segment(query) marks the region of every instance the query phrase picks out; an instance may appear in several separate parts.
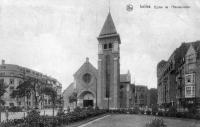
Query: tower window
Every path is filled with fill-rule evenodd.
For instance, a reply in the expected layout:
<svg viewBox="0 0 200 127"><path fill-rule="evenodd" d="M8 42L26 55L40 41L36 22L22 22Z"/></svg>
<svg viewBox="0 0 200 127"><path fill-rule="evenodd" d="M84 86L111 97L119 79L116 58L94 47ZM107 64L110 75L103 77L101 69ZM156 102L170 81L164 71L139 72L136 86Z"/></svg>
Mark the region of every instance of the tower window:
<svg viewBox="0 0 200 127"><path fill-rule="evenodd" d="M106 82L106 98L109 98L110 96L110 56L108 55L106 55L106 76L105 74L106 78L105 76Z"/></svg>
<svg viewBox="0 0 200 127"><path fill-rule="evenodd" d="M112 43L109 43L109 48L112 48Z"/></svg>
<svg viewBox="0 0 200 127"><path fill-rule="evenodd" d="M104 44L104 49L107 49L107 44Z"/></svg>

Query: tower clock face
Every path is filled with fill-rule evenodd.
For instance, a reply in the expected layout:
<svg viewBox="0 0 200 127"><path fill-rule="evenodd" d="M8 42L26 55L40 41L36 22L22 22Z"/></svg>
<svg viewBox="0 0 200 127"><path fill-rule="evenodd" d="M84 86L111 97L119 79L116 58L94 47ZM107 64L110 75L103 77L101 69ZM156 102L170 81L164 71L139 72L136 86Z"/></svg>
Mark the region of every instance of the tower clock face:
<svg viewBox="0 0 200 127"><path fill-rule="evenodd" d="M91 79L92 75L91 77L91 74L87 73L85 73L82 78L83 80L86 84L90 83Z"/></svg>

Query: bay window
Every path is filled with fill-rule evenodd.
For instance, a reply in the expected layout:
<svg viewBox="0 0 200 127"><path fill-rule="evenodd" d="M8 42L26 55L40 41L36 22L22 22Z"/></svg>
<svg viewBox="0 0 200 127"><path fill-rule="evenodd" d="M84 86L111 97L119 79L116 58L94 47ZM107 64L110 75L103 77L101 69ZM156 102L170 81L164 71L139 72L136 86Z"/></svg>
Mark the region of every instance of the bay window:
<svg viewBox="0 0 200 127"><path fill-rule="evenodd" d="M186 86L185 89L185 97L188 98L195 97L195 86Z"/></svg>

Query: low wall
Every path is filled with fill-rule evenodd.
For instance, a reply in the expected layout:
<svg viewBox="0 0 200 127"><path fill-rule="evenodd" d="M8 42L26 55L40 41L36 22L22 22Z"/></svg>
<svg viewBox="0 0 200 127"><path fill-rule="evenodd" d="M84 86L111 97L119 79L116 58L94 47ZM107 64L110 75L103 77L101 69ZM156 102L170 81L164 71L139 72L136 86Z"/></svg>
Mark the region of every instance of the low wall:
<svg viewBox="0 0 200 127"><path fill-rule="evenodd" d="M8 119L20 119L27 116L27 112L9 112L8 115ZM53 110L51 109L44 109L40 110L40 115L45 115L52 116L53 114ZM6 120L6 116L5 112L2 112L1 115L1 121L2 121ZM55 108L54 115L56 115L58 111L57 108L56 110Z"/></svg>

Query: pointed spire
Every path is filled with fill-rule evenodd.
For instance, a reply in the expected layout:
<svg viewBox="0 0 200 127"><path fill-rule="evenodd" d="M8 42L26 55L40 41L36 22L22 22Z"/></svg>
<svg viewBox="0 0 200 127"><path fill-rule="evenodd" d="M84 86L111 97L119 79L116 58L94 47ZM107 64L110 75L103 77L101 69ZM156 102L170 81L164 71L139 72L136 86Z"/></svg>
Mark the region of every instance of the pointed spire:
<svg viewBox="0 0 200 127"><path fill-rule="evenodd" d="M117 32L112 18L110 12L109 13L105 22L99 36L102 36L112 34L117 34Z"/></svg>

